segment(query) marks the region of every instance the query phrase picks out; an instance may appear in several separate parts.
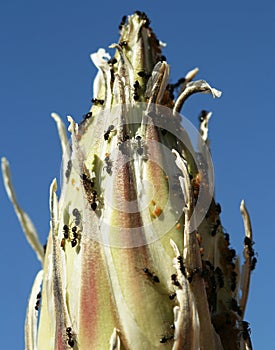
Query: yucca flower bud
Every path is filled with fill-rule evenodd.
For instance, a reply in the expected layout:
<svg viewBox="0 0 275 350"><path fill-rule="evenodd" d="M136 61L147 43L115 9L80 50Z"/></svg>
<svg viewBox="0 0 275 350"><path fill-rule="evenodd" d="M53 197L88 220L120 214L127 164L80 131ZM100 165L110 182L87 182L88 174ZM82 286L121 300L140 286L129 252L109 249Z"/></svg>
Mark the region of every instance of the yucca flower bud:
<svg viewBox="0 0 275 350"><path fill-rule="evenodd" d="M42 264L42 270L37 274L30 297L25 326L26 350L73 349L83 350L124 349L195 349L208 350L251 349L249 324L244 319L251 271L256 263L249 217L243 201L240 208L245 222L244 261L241 280L239 262L220 221L221 206L213 199L214 187L213 170L208 145L208 123L212 113L203 111L200 116L200 131L196 130L189 121L179 114L184 103L189 96L198 92L209 93L216 98L222 94L203 80L193 81L199 70L195 68L174 84L169 83L169 66L162 54L163 43L157 39L150 26L150 22L145 13L139 11L121 21L119 42L109 47L117 49L113 58L102 48L90 56L98 69L93 88L93 105L80 124L76 123L72 117L68 117L71 139L68 143L64 124L56 113L51 114L57 125L63 153L61 196L57 198L57 180L53 180L50 189L50 231L45 253L30 219L17 203L6 158L1 160L6 188L25 233Z"/></svg>

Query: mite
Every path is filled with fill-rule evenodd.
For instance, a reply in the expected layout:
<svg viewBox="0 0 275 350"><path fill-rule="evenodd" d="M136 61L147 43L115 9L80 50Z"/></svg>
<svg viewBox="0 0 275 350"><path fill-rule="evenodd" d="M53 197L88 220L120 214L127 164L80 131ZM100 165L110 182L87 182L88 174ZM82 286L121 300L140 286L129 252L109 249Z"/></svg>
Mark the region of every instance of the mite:
<svg viewBox="0 0 275 350"><path fill-rule="evenodd" d="M104 140L107 141L108 141L111 131L114 129L114 125L110 125L107 130L104 134Z"/></svg>
<svg viewBox="0 0 275 350"><path fill-rule="evenodd" d="M110 157L108 153L106 153L105 156L106 156L104 160L106 165L105 170L106 168L107 173L110 175L112 174L112 160L111 162Z"/></svg>
<svg viewBox="0 0 275 350"><path fill-rule="evenodd" d="M158 277L154 274L147 268L144 268L143 270L146 275L154 282L158 283L160 282Z"/></svg>

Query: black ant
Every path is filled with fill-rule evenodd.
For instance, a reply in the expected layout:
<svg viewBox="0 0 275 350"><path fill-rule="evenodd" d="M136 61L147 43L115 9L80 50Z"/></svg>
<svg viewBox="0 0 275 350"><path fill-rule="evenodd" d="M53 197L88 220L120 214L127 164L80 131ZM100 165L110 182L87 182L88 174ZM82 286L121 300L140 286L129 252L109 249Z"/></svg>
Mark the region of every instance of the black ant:
<svg viewBox="0 0 275 350"><path fill-rule="evenodd" d="M257 258L255 257L254 256L251 260L251 264L250 265L251 271L255 269L257 262Z"/></svg>
<svg viewBox="0 0 275 350"><path fill-rule="evenodd" d="M200 113L198 118L201 123L205 120L206 117L209 112L205 110L202 110Z"/></svg>
<svg viewBox="0 0 275 350"><path fill-rule="evenodd" d="M63 230L64 238L67 239L69 238L69 229L68 225L64 225L63 228Z"/></svg>
<svg viewBox="0 0 275 350"><path fill-rule="evenodd" d="M41 290L37 295L36 297L37 301L36 300L35 310L38 311L40 307L41 301Z"/></svg>
<svg viewBox="0 0 275 350"><path fill-rule="evenodd" d="M110 133L114 128L114 125L110 125L107 130L104 134L104 140L107 141L108 141Z"/></svg>
<svg viewBox="0 0 275 350"><path fill-rule="evenodd" d="M70 159L67 164L67 168L65 174L66 178L69 178L71 172L72 166L72 162Z"/></svg>
<svg viewBox="0 0 275 350"><path fill-rule="evenodd" d="M158 276L154 275L148 268L144 268L143 270L146 275L154 282L158 283L160 282Z"/></svg>
<svg viewBox="0 0 275 350"><path fill-rule="evenodd" d="M167 337L165 336L161 338L160 339L160 343L166 343L174 338L174 336L172 335Z"/></svg>
<svg viewBox="0 0 275 350"><path fill-rule="evenodd" d="M108 174L111 175L112 173L112 160L111 162L109 153L106 153L105 156L106 156L104 160L106 164L106 167L105 167Z"/></svg>
<svg viewBox="0 0 275 350"><path fill-rule="evenodd" d="M121 20L120 24L119 25L119 30L121 30L125 24L127 19L127 17L128 16L124 15Z"/></svg>
<svg viewBox="0 0 275 350"><path fill-rule="evenodd" d="M179 280L178 282L177 275L176 274L172 274L171 277L172 282L174 285L179 287L180 285Z"/></svg>
<svg viewBox="0 0 275 350"><path fill-rule="evenodd" d="M140 155L142 155L144 151L144 150L141 144L141 136L136 136L136 139L138 143L137 153Z"/></svg>
<svg viewBox="0 0 275 350"><path fill-rule="evenodd" d="M80 225L81 216L79 211L76 207L75 210L74 208L72 213L74 217L75 215L75 225L78 226Z"/></svg>
<svg viewBox="0 0 275 350"><path fill-rule="evenodd" d="M179 265L181 273L185 276L186 276L186 272L183 260L183 257L182 256L178 256L177 258Z"/></svg>
<svg viewBox="0 0 275 350"><path fill-rule="evenodd" d="M93 190L92 193L92 199L91 208L94 212L96 210L97 206L96 199L97 201L97 191Z"/></svg>
<svg viewBox="0 0 275 350"><path fill-rule="evenodd" d="M118 146L120 151L124 154L126 155L128 154L127 149L127 142L130 138L129 135L124 134Z"/></svg>
<svg viewBox="0 0 275 350"><path fill-rule="evenodd" d="M241 326L242 324L241 331L242 332L240 332L244 340L247 340L249 338L251 331L250 327L249 326L250 324L246 321L241 321Z"/></svg>
<svg viewBox="0 0 275 350"><path fill-rule="evenodd" d="M174 293L169 294L169 298L170 300L174 300L176 296L176 295L175 291Z"/></svg>
<svg viewBox="0 0 275 350"><path fill-rule="evenodd" d="M232 271L231 276L231 291L234 292L236 288L237 280L237 273L234 271Z"/></svg>
<svg viewBox="0 0 275 350"><path fill-rule="evenodd" d="M148 79L151 77L151 73L148 73L144 71L141 71L137 73L140 77Z"/></svg>
<svg viewBox="0 0 275 350"><path fill-rule="evenodd" d="M71 327L67 327L66 330L66 334L68 338L67 343L68 341L68 345L72 348L74 347L74 344L75 342L73 338L72 329Z"/></svg>
<svg viewBox="0 0 275 350"><path fill-rule="evenodd" d="M93 103L95 104L93 105L103 105L104 104L104 100L95 98L94 98L90 101Z"/></svg>
<svg viewBox="0 0 275 350"><path fill-rule="evenodd" d="M107 63L110 65L113 65L117 63L117 59L114 57L110 59L110 61L109 59Z"/></svg>
<svg viewBox="0 0 275 350"><path fill-rule="evenodd" d="M77 231L77 227L75 226L72 228L73 236L74 237L71 241L71 246L74 247L77 245L77 240L78 236Z"/></svg>
<svg viewBox="0 0 275 350"><path fill-rule="evenodd" d="M133 97L135 101L138 101L139 97L138 90L140 89L140 85L138 81L136 80L133 86L134 88L134 92Z"/></svg>
<svg viewBox="0 0 275 350"><path fill-rule="evenodd" d="M127 45L127 41L123 41L119 43L119 45L121 48L126 47L127 47L128 43Z"/></svg>
<svg viewBox="0 0 275 350"><path fill-rule="evenodd" d="M92 117L92 112L88 112L88 113L84 115L84 120L86 120Z"/></svg>

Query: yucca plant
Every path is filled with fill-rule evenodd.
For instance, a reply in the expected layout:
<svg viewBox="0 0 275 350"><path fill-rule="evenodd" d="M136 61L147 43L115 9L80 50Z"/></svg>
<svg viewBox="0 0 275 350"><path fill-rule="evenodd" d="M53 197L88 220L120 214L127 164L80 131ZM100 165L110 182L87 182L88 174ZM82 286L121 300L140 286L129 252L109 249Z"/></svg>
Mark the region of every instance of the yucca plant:
<svg viewBox="0 0 275 350"><path fill-rule="evenodd" d="M212 113L203 110L200 115L200 127L198 132L179 112L188 97L196 92L209 93L218 98L222 94L203 80L193 81L199 70L195 68L174 84L169 83L169 67L162 53L163 43L157 39L150 26L150 21L144 12L137 11L134 15L121 18L119 43L109 46L117 50L113 59L102 48L90 56L99 70L95 79L93 105L80 124L68 117L71 141L68 142L65 126L57 114L51 114L57 124L63 155L62 178L63 182L60 200L56 195L57 181L53 180L50 189L50 232L45 250L30 219L17 202L12 183L7 160L2 158L2 167L6 189L26 236L42 264L42 270L37 274L30 296L25 325L25 346L27 350L72 349L86 350L121 349L205 349L252 349L249 325L244 319L251 272L256 264L250 220L243 201L241 207L245 230L244 247L244 263L242 267L234 249L230 247L229 236L224 230L220 220L221 206L214 200L213 171L208 145L208 123Z"/></svg>

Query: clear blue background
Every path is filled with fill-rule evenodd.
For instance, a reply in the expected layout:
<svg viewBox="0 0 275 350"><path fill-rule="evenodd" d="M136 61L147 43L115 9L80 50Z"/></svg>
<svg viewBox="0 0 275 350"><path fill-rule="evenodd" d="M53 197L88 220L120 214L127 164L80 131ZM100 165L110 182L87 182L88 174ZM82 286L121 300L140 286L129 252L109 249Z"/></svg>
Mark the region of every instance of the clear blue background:
<svg viewBox="0 0 275 350"><path fill-rule="evenodd" d="M66 115L70 114L78 120L89 110L92 93L92 83L96 70L89 58L89 54L118 40L118 25L123 14L130 14L137 9L145 11L151 19L153 28L159 38L168 44L164 52L171 66L171 81L175 81L197 65L200 69L197 78L204 79L223 92L222 98L213 100L210 95L194 95L187 101L182 113L196 125L200 109L212 110L213 114L210 126L211 147L216 174L216 198L222 205L222 222L231 235L231 242L241 254L244 233L239 208L240 201L244 198L251 214L258 257L258 265L252 277L251 291L245 318L251 323L253 344L255 349L275 348L274 263L275 244L274 177L275 170L274 157L275 106L274 61L275 8L274 1L153 1L134 1L118 0L110 2L76 1L11 1L0 2L0 39L1 43L0 68L0 114L1 122L0 155L9 158L19 201L32 218L39 232L42 242L46 241L49 227L48 192L51 180L59 174L61 157L60 146L54 121L50 117L50 112L57 111L66 122ZM34 276L40 267L35 255L26 241L1 183L0 182L1 262L0 316L1 349L22 349L25 311Z"/></svg>

